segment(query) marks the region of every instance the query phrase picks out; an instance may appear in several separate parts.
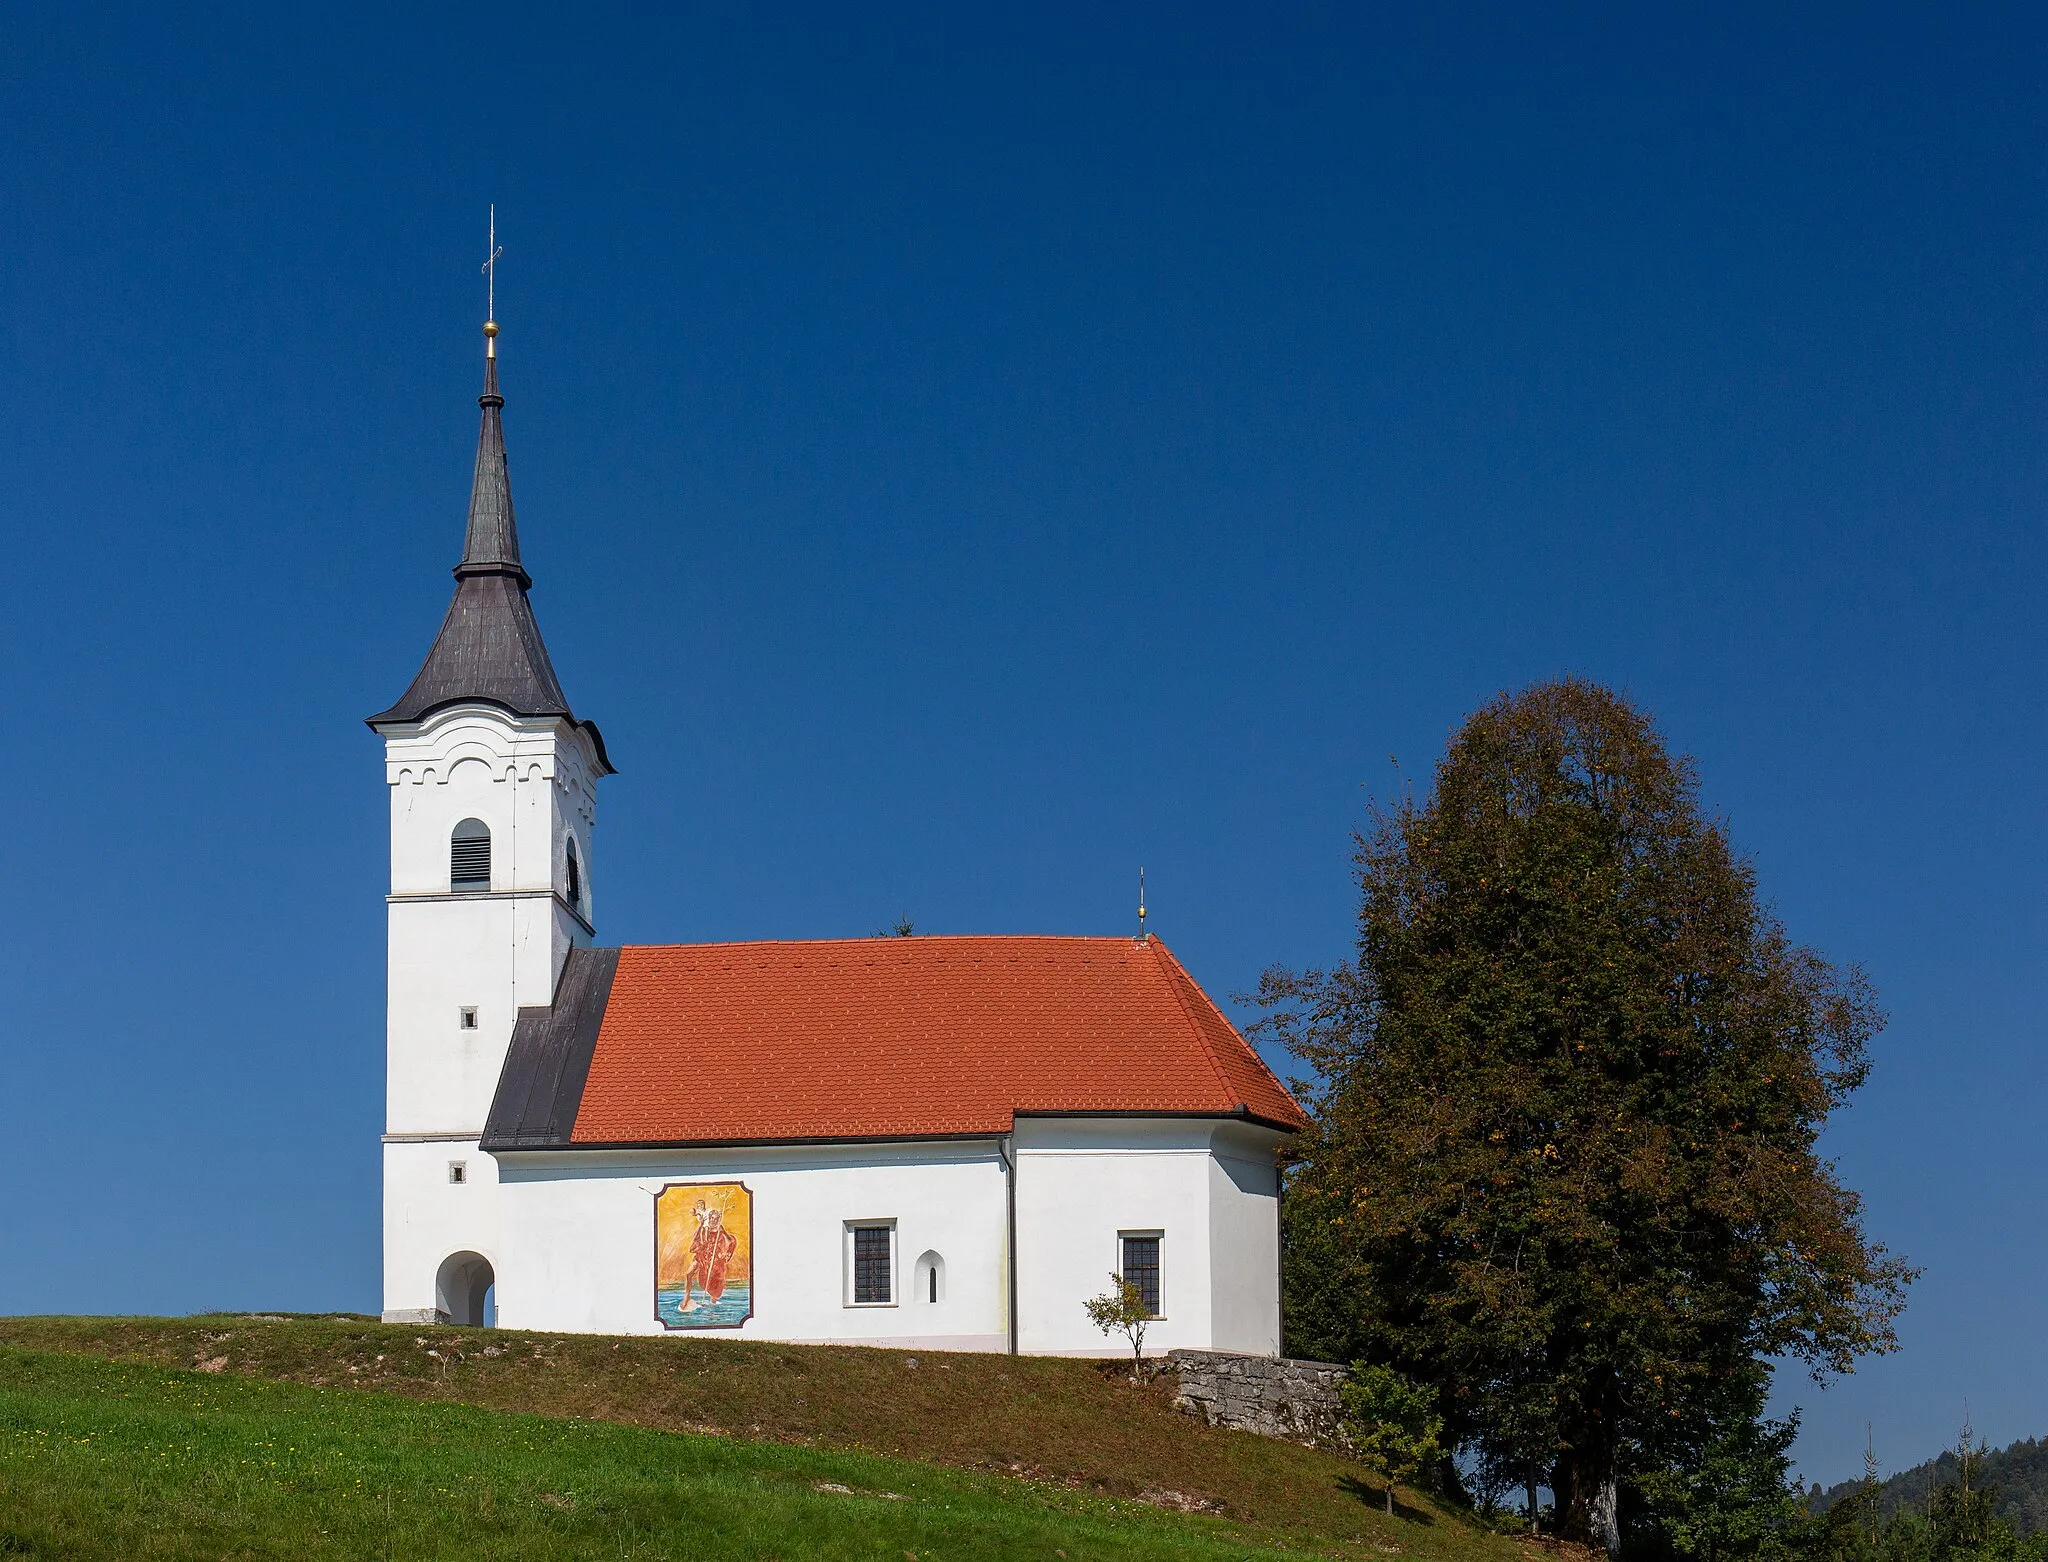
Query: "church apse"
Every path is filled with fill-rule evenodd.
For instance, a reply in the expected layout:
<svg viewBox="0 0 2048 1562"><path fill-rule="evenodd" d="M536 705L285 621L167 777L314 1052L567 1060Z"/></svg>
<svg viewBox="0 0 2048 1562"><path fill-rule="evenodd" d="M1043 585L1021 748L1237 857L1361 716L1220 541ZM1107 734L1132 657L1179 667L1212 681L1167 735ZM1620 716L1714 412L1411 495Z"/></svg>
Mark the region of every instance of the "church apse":
<svg viewBox="0 0 2048 1562"><path fill-rule="evenodd" d="M752 1207L750 1191L741 1182L669 1183L655 1200L656 1254L656 1317L668 1329L738 1328L752 1316Z"/></svg>

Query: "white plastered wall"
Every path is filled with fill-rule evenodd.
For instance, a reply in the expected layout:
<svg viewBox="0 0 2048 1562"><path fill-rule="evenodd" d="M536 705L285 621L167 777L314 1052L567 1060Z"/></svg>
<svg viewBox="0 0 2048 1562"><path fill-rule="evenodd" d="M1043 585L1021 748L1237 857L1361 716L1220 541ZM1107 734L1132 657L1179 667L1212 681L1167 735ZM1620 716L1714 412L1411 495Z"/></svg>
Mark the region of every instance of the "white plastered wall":
<svg viewBox="0 0 2048 1562"><path fill-rule="evenodd" d="M498 1305L502 1325L573 1332L663 1333L655 1314L655 1197L669 1183L739 1181L753 1193L754 1314L741 1328L706 1333L781 1340L1000 1351L1009 1344L1008 1192L1004 1142L983 1140L656 1151L509 1152L499 1157L501 1215ZM1025 1354L1118 1355L1126 1348L1095 1330L1083 1309L1121 1265L1120 1232L1160 1233L1162 1316L1147 1333L1147 1353L1183 1346L1276 1355L1279 1343L1277 1152L1285 1136L1252 1125L1191 1119L1023 1119L1015 1135L1018 1345ZM893 1306L850 1307L846 1269L848 1222L896 1221ZM944 1259L941 1302L929 1303L915 1266L927 1251Z"/></svg>
<svg viewBox="0 0 2048 1562"><path fill-rule="evenodd" d="M495 1260L498 1226L495 1168L476 1150L520 1005L548 1005L569 947L589 943L592 885L590 842L597 764L589 736L564 720L516 718L490 705L459 705L385 732L390 809L391 885L388 901L387 1106L385 1141L385 1312L409 1320L433 1315L438 1267L447 1255L470 1250ZM469 817L491 829L492 888L485 894L455 894L450 886L450 836ZM581 868L581 905L573 911L566 902L566 851L574 840ZM449 1160L466 1161L466 1183L448 1183ZM462 1009L477 1010L476 1028L461 1028Z"/></svg>
<svg viewBox="0 0 2048 1562"><path fill-rule="evenodd" d="M1085 1300L1106 1293L1122 1264L1120 1237L1125 1233L1157 1233L1160 1238L1160 1317L1146 1330L1146 1353L1193 1347L1277 1355L1279 1337L1275 1155L1285 1136L1249 1125L1202 1119L1022 1119L1017 1122L1019 1298L1019 1350L1029 1354L1115 1355L1128 1348L1098 1331L1084 1313ZM1244 1189L1262 1167L1269 1180L1264 1197ZM1227 1150L1231 1169L1217 1158Z"/></svg>
<svg viewBox="0 0 2048 1562"><path fill-rule="evenodd" d="M387 1141L384 1146L384 1314L386 1321L431 1322L440 1314L444 1298L437 1294L436 1280L446 1259L461 1252L474 1252L497 1269L500 1251L497 1167L491 1157L478 1151L476 1137ZM463 1165L464 1182L453 1183L448 1172L451 1162Z"/></svg>
<svg viewBox="0 0 2048 1562"><path fill-rule="evenodd" d="M655 1198L669 1183L744 1182L753 1199L753 1317L741 1328L702 1331L708 1335L987 1351L1007 1348L1006 1184L995 1140L658 1151L505 1153L500 1159L503 1230L497 1295L500 1325L571 1332L664 1334L655 1312ZM886 1306L849 1306L847 1223L895 1221L893 1302ZM945 1262L940 1302L914 1286L918 1258L931 1251Z"/></svg>
<svg viewBox="0 0 2048 1562"><path fill-rule="evenodd" d="M1213 1133L1209 1171L1211 1284L1210 1349L1276 1357L1281 1350L1280 1293L1279 1171L1276 1157L1284 1139L1270 1130L1239 1124L1223 1124Z"/></svg>

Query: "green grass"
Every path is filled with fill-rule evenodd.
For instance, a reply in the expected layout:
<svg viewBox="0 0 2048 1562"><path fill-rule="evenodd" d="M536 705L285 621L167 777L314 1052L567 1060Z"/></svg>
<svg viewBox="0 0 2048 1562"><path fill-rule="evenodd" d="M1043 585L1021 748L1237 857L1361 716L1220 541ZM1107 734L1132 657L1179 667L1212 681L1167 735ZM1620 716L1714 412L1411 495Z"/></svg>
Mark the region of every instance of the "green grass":
<svg viewBox="0 0 2048 1562"><path fill-rule="evenodd" d="M1384 1491L1354 1465L1326 1452L1209 1427L1173 1408L1171 1382L1134 1386L1115 1364L686 1338L614 1338L379 1324L366 1318L0 1318L0 1554L72 1557L863 1557L1077 1557L1414 1556L1422 1562L1519 1562L1517 1546L1404 1489L1398 1519L1379 1512Z"/></svg>
<svg viewBox="0 0 2048 1562"><path fill-rule="evenodd" d="M1036 1484L858 1455L422 1402L385 1394L354 1394L0 1348L0 1556L94 1559L359 1558L897 1558L1217 1558L1305 1555L1229 1525Z"/></svg>

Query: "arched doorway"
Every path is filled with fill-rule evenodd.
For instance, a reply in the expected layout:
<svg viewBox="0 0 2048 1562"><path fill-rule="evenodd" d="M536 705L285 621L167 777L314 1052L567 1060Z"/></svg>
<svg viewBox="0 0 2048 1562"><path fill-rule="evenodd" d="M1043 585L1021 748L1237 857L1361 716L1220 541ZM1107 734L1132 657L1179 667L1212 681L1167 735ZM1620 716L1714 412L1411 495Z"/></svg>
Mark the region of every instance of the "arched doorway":
<svg viewBox="0 0 2048 1562"><path fill-rule="evenodd" d="M475 1252L463 1251L451 1255L442 1262L436 1279L436 1305L441 1317L452 1325L481 1326L488 1323L487 1310L495 1275L490 1262Z"/></svg>

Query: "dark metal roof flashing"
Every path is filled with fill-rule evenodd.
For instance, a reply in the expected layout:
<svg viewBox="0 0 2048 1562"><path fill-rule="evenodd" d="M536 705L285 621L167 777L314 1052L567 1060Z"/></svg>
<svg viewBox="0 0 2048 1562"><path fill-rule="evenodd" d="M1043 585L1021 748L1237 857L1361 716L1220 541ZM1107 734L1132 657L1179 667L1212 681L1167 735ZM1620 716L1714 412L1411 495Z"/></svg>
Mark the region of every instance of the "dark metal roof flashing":
<svg viewBox="0 0 2048 1562"><path fill-rule="evenodd" d="M501 419L502 406L493 341L487 343L481 424L462 560L455 567L456 590L446 617L418 675L396 705L367 719L371 727L418 721L444 706L475 701L498 705L518 716L566 718L591 736L602 775L613 772L596 724L575 719L553 667L526 594L532 582L521 561ZM495 324L487 325L487 337L495 337Z"/></svg>
<svg viewBox="0 0 2048 1562"><path fill-rule="evenodd" d="M521 1007L480 1144L484 1151L566 1147L570 1140L619 959L620 949L577 946L569 951L550 1007Z"/></svg>

